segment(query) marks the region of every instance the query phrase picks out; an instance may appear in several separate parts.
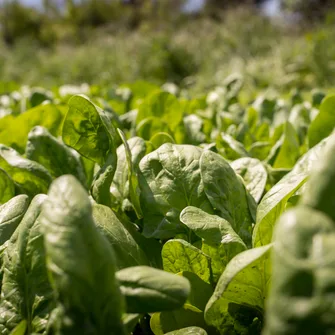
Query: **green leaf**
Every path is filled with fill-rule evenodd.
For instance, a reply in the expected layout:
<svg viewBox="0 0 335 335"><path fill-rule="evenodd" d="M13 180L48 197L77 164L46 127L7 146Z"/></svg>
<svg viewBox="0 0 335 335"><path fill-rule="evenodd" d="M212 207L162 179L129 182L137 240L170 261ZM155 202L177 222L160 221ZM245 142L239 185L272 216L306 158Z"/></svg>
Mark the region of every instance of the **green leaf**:
<svg viewBox="0 0 335 335"><path fill-rule="evenodd" d="M335 270L334 246L335 242L335 227L334 222L321 212L311 209L306 206L300 206L285 213L280 219L275 229L274 238L273 261L273 277L267 307L265 335L274 335L285 334L289 335L302 334L310 335L315 334L331 334L335 327L335 320L332 316L335 312L333 301L335 282L333 274Z"/></svg>
<svg viewBox="0 0 335 335"><path fill-rule="evenodd" d="M265 245L271 242L272 238L273 229L276 221L285 209L287 203L291 196L305 184L312 168L320 158L326 144L331 139L329 138L325 139L311 149L303 156L299 160L291 171L287 174L274 186L269 190L263 198L257 209L256 224L253 233L253 246L256 247Z"/></svg>
<svg viewBox="0 0 335 335"><path fill-rule="evenodd" d="M267 172L263 164L258 160L253 158L249 158L245 157L234 161L230 164L234 171L242 177L245 183L247 189L253 197L258 204L264 192L267 181Z"/></svg>
<svg viewBox="0 0 335 335"><path fill-rule="evenodd" d="M41 232L39 217L42 209L42 205L46 200L46 195L38 195L33 200L17 229L10 239L4 255L3 265L5 269L3 279L0 308L0 328L1 334L9 334L22 320L26 320L27 324L27 333L31 333L39 330L34 327L34 319L42 317L46 318L52 307L51 288L47 278L47 273L45 263L45 255L43 241L43 236ZM47 323L44 319L44 328Z"/></svg>
<svg viewBox="0 0 335 335"><path fill-rule="evenodd" d="M325 98L324 98L321 104L319 113L309 126L308 133L308 139L310 148L317 144L323 139L331 134L334 129L335 125L335 95L331 95Z"/></svg>
<svg viewBox="0 0 335 335"><path fill-rule="evenodd" d="M118 269L139 265L148 265L149 263L145 254L132 236L122 224L110 208L102 205L93 205L93 219L101 233L105 236L112 246L115 253L117 266Z"/></svg>
<svg viewBox="0 0 335 335"><path fill-rule="evenodd" d="M141 161L139 166L141 171L139 178L141 193L141 206L144 214L143 223L143 233L145 237L151 237L163 239L173 238L176 234L185 232L186 228L179 220L179 216L182 209L190 205L204 209L206 211L212 212L212 207L206 196L200 172L200 158L203 151L197 147L189 145L175 145L166 143L158 149L145 156Z"/></svg>
<svg viewBox="0 0 335 335"><path fill-rule="evenodd" d="M271 275L270 260L270 251L273 245L266 246L245 251L239 254L230 262L221 276L213 294L206 307L205 314L205 319L208 324L213 326L220 331L220 334L246 334L253 333L251 330L256 327L260 333L260 327L263 321L264 305L268 290Z"/></svg>
<svg viewBox="0 0 335 335"><path fill-rule="evenodd" d="M326 214L335 222L335 191L334 193L335 185L335 135L332 135L327 142L322 155L312 171L310 179L306 184L306 188L302 195L302 199L301 203L311 207Z"/></svg>
<svg viewBox="0 0 335 335"><path fill-rule="evenodd" d="M5 203L15 196L15 186L12 179L10 177L4 170L0 168L0 204L4 204Z"/></svg>
<svg viewBox="0 0 335 335"><path fill-rule="evenodd" d="M170 240L164 244L162 251L163 266L164 270L173 273L177 273L186 271L191 272L195 274L205 282L210 284L211 280L210 258L200 250L184 240L174 239L175 240Z"/></svg>
<svg viewBox="0 0 335 335"><path fill-rule="evenodd" d="M186 133L185 135L185 139L187 143L188 144L192 144L197 145L205 142L206 140L206 135L202 132L204 124L203 120L197 115L195 114L191 114L186 116L183 120Z"/></svg>
<svg viewBox="0 0 335 335"><path fill-rule="evenodd" d="M86 178L84 169L77 153L66 146L50 134L47 129L37 126L32 129L28 135L28 140L26 150L26 157L31 160L35 161L44 166L49 171L53 178L56 178L65 174L73 174L85 187L86 183Z"/></svg>
<svg viewBox="0 0 335 335"><path fill-rule="evenodd" d="M29 204L29 199L27 195L18 195L10 200L4 204L0 206L0 245L2 245L8 240L9 240L21 221L24 215L28 208Z"/></svg>
<svg viewBox="0 0 335 335"><path fill-rule="evenodd" d="M68 101L69 108L63 124L62 137L65 144L73 148L85 157L94 161L102 167L106 162L106 158L115 151L115 146L114 142L116 134L115 135L115 130L107 114L100 108L83 96L78 95L73 97Z"/></svg>
<svg viewBox="0 0 335 335"><path fill-rule="evenodd" d="M113 181L110 190L114 199L113 200L117 202L117 205L122 206L123 210L127 201L126 201L129 197L129 179L129 165L127 160L127 156L126 149L124 144L123 144L117 148L117 165ZM128 146L131 153L131 160L133 169L137 174L138 166L140 161L144 156L146 152L146 143L142 138L138 137L133 137L127 141Z"/></svg>
<svg viewBox="0 0 335 335"><path fill-rule="evenodd" d="M52 104L43 104L27 111L17 117L10 115L0 119L0 143L11 147L23 154L25 150L28 134L33 127L39 125L45 127L52 135L57 136L59 135L61 126L65 112L63 106L60 105L56 106Z"/></svg>
<svg viewBox="0 0 335 335"><path fill-rule="evenodd" d="M221 133L217 141L217 146L220 154L229 160L235 160L242 157L246 157L249 156L248 152L247 152L242 143L239 142L229 135L224 133Z"/></svg>
<svg viewBox="0 0 335 335"><path fill-rule="evenodd" d="M180 273L179 274L189 280L191 286L191 290L188 296L187 302L186 303L196 307L197 308L202 311L204 311L206 305L209 299L213 293L213 289L212 286L201 279L194 273L188 271L184 271Z"/></svg>
<svg viewBox="0 0 335 335"><path fill-rule="evenodd" d="M202 251L206 254L211 257L211 270L212 268L214 282L216 282L227 265L232 258L239 253L247 249L246 245L234 230L229 222L224 219L217 216L208 214L197 208L189 206L183 210L180 216L180 220L199 237L202 238Z"/></svg>
<svg viewBox="0 0 335 335"><path fill-rule="evenodd" d="M27 326L27 322L26 320L22 320L14 329L10 334L11 335L24 335L26 334Z"/></svg>
<svg viewBox="0 0 335 335"><path fill-rule="evenodd" d="M208 198L214 209L218 211L220 216L229 222L234 230L248 246L251 240L251 229L253 220L250 214L246 191L242 182L237 176L227 161L216 153L209 151L204 151L200 160L200 165L201 175L204 186L204 190Z"/></svg>
<svg viewBox="0 0 335 335"><path fill-rule="evenodd" d="M191 305L185 304L183 308L172 311L157 313L153 314L150 321L150 325L152 330L155 335L163 335L169 332L178 330L182 328L189 327L195 327L206 328L206 324L203 317L203 312Z"/></svg>
<svg viewBox="0 0 335 335"><path fill-rule="evenodd" d="M137 172L133 164L131 151L125 136L123 132L118 128L117 130L120 136L124 146L125 150L126 160L128 167L128 175L129 195L130 199L138 219L142 218L143 216L140 203L140 192L138 179Z"/></svg>
<svg viewBox="0 0 335 335"><path fill-rule="evenodd" d="M138 124L143 120L149 117L155 117L160 119L168 123L169 127L173 130L181 123L183 115L182 107L176 97L168 92L159 91L153 93L145 98L141 105L139 107L136 122Z"/></svg>
<svg viewBox="0 0 335 335"><path fill-rule="evenodd" d="M19 189L21 193L24 193L32 197L40 193L46 193L51 182L52 178L49 172L41 165L36 162L23 158L13 149L0 144L0 167L7 172L7 174L11 177L15 184Z"/></svg>
<svg viewBox="0 0 335 335"><path fill-rule="evenodd" d="M186 278L160 270L145 266L138 266L136 267L131 267L121 270L116 273L116 277L120 284L121 291L126 300L127 312L130 313L147 313L158 312L168 310L173 310L182 307L186 300L190 292L190 284Z"/></svg>
<svg viewBox="0 0 335 335"><path fill-rule="evenodd" d="M292 168L297 161L300 155L300 146L298 137L295 130L292 125L288 122L285 123L284 133L279 141L281 144L278 153L276 154L275 159L272 165L275 168Z"/></svg>
<svg viewBox="0 0 335 335"><path fill-rule="evenodd" d="M164 335L207 335L207 333L204 329L197 327L188 327L186 328L185 328L170 332L169 332Z"/></svg>
<svg viewBox="0 0 335 335"><path fill-rule="evenodd" d="M171 130L170 129L168 122L167 122L160 118L156 117L148 117L143 120L138 124L136 128L136 135L147 141L151 141L149 140L155 136L155 135L163 132L169 134L173 139L173 134Z"/></svg>
<svg viewBox="0 0 335 335"><path fill-rule="evenodd" d="M111 333L124 334L124 328L121 320L124 304L115 276L115 257L112 248L96 227L92 215L92 210L88 194L75 177L66 175L58 178L50 187L48 199L44 205L41 220L44 230L48 270L58 306L57 310L58 316L54 325L56 334L106 334Z"/></svg>

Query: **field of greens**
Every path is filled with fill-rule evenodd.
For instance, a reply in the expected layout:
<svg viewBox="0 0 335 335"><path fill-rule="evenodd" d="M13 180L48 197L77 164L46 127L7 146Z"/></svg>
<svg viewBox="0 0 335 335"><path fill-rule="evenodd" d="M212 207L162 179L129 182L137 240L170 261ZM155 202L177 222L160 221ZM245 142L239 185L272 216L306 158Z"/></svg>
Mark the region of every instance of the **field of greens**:
<svg viewBox="0 0 335 335"><path fill-rule="evenodd" d="M335 137L335 96L316 90L307 93L296 90L286 95L259 91L254 97L244 93L242 76L231 75L212 91L196 97L170 83L159 87L147 82L137 82L116 87L88 86L62 86L52 91L36 88L23 87L0 95L0 219L0 335L54 334L59 335L222 335L247 334L282 335L335 334Z"/></svg>

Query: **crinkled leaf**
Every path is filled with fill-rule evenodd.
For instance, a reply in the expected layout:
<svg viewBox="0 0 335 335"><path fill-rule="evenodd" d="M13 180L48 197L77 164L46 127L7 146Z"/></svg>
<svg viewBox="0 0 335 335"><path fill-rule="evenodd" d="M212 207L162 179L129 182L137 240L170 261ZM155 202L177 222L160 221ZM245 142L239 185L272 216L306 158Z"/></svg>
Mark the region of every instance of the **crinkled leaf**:
<svg viewBox="0 0 335 335"><path fill-rule="evenodd" d="M186 231L186 226L182 225L179 219L179 216L182 209L190 205L204 209L206 211L212 212L212 207L206 196L200 172L200 166L199 162L203 150L197 147L189 145L182 145L164 144L160 148L145 156L141 161L139 166L141 171L139 178L141 193L141 204L144 215L143 222L143 233L145 237L151 237L163 239L167 239L173 237L178 233L182 233Z"/></svg>
<svg viewBox="0 0 335 335"><path fill-rule="evenodd" d="M214 283L218 280L225 267L234 256L247 249L246 245L234 230L229 222L219 216L207 214L207 213L197 208L189 206L185 208L180 215L180 220L191 230L202 239L202 251L206 254L211 257L211 270L212 268Z"/></svg>
<svg viewBox="0 0 335 335"><path fill-rule="evenodd" d="M268 335L323 334L332 334L335 328L335 320L333 316L335 312L334 302L335 284L334 272L335 268L334 246L335 242L335 229L334 222L321 212L311 209L306 206L299 206L283 215L276 226L274 236L273 265L273 277L267 306L266 323L264 334Z"/></svg>
<svg viewBox="0 0 335 335"><path fill-rule="evenodd" d="M258 204L264 192L267 180L267 172L263 164L258 160L253 158L249 158L245 157L246 158L241 158L232 162L230 166L234 169L235 173L239 174L243 179L245 183L247 189L253 197Z"/></svg>
<svg viewBox="0 0 335 335"><path fill-rule="evenodd" d="M4 272L1 295L0 312L0 328L1 334L9 334L22 320L26 320L27 324L27 332L30 333L37 331L42 327L38 321L38 329L34 324L34 319L43 317L44 321L42 325L46 326L46 321L48 314L52 308L52 301L51 297L52 291L48 280L45 262L45 254L39 218L42 209L42 205L46 200L46 195L38 195L33 199L18 228L9 241L3 260Z"/></svg>
<svg viewBox="0 0 335 335"><path fill-rule="evenodd" d="M184 240L174 239L175 240L170 240L164 244L162 251L163 266L164 270L173 273L177 273L185 271L192 272L194 273L206 283L210 283L211 279L210 258L200 250Z"/></svg>
<svg viewBox="0 0 335 335"><path fill-rule="evenodd" d="M253 220L249 210L246 191L242 182L237 176L227 161L216 153L209 151L204 151L200 160L200 168L205 192L214 209L218 211L220 216L229 222L234 230L242 239L249 246L251 239L251 229Z"/></svg>

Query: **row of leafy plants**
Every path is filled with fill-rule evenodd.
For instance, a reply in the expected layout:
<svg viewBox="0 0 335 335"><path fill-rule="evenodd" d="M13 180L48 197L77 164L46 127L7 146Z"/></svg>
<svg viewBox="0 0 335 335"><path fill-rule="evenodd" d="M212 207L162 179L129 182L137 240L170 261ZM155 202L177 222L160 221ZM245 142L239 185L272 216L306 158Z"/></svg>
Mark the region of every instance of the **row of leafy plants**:
<svg viewBox="0 0 335 335"><path fill-rule="evenodd" d="M159 88L144 82L120 86L114 89L94 87L63 87L53 92L26 88L0 96L0 107L4 116L0 119L0 256L1 267L0 333L17 335L34 334L153 334L157 335L266 334L332 334L335 330L334 306L335 176L334 162L335 152L335 96L326 96L317 90L307 98L298 92L284 99L262 93L247 103L241 99L242 77L230 76L222 85L205 96L192 99L172 84Z"/></svg>

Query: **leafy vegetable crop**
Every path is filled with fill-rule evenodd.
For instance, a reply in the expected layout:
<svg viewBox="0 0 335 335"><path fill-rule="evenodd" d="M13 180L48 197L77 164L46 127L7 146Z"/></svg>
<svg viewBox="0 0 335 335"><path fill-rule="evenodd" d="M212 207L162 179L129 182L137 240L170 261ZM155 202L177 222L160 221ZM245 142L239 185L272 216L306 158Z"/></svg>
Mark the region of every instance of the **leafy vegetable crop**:
<svg viewBox="0 0 335 335"><path fill-rule="evenodd" d="M335 262L335 95L318 98L295 94L284 99L263 94L248 101L241 91L243 79L234 76L206 96L190 99L186 93L173 88L174 94L151 84L123 85L115 89L92 87L89 95L70 95L41 91L39 105L32 101L34 90L17 101L18 92L9 92L6 100L10 101L10 114L0 119L0 333L6 335L54 334L107 335L145 334L164 335L335 334L334 294ZM33 108L18 113L22 101Z"/></svg>

